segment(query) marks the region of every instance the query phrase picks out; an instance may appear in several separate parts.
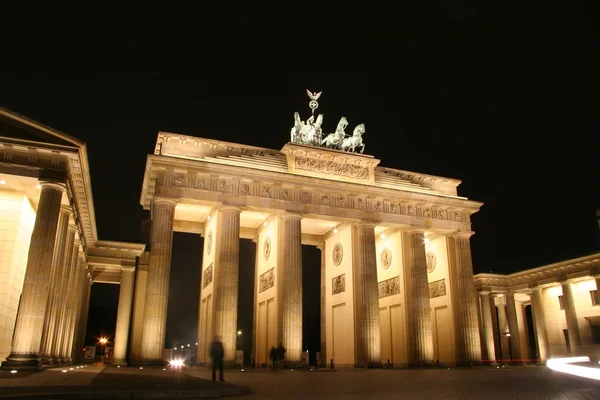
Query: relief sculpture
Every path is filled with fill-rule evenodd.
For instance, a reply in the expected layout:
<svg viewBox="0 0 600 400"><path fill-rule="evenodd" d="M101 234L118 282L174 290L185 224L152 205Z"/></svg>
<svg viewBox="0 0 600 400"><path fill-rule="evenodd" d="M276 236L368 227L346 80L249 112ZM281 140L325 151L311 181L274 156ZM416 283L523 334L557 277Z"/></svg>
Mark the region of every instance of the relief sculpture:
<svg viewBox="0 0 600 400"><path fill-rule="evenodd" d="M264 291L273 287L275 282L274 279L274 268L271 268L271 269L267 271L260 275L259 289L259 293Z"/></svg>
<svg viewBox="0 0 600 400"><path fill-rule="evenodd" d="M343 176L360 179L368 179L368 170L367 168L356 165L342 163L326 160L322 160L300 157L296 157L295 164L296 169L318 172L332 175Z"/></svg>
<svg viewBox="0 0 600 400"><path fill-rule="evenodd" d="M345 274L342 274L333 278L332 279L332 295L335 295L340 293L345 292Z"/></svg>
<svg viewBox="0 0 600 400"><path fill-rule="evenodd" d="M430 298L440 297L446 295L446 288L445 279L441 279L443 280L440 280L429 283L429 294Z"/></svg>
<svg viewBox="0 0 600 400"><path fill-rule="evenodd" d="M211 263L203 272L202 283L202 287L203 289L207 287L212 281L213 273L213 264Z"/></svg>
<svg viewBox="0 0 600 400"><path fill-rule="evenodd" d="M378 283L378 295L380 299L386 297L398 294L400 293L400 282L398 276L388 279Z"/></svg>

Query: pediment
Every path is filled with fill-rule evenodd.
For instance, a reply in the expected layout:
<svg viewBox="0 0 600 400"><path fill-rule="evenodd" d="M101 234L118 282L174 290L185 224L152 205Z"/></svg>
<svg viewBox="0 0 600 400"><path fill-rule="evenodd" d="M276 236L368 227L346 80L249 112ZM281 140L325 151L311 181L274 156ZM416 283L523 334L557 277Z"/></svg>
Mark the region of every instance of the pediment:
<svg viewBox="0 0 600 400"><path fill-rule="evenodd" d="M4 109L0 109L0 137L10 138L24 141L79 148L83 142L42 125Z"/></svg>

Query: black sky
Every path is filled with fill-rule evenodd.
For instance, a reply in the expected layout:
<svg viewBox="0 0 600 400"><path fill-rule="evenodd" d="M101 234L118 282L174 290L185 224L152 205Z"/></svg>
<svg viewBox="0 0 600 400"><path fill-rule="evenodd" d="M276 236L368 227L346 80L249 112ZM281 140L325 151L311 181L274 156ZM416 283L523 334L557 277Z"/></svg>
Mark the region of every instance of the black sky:
<svg viewBox="0 0 600 400"><path fill-rule="evenodd" d="M359 10L311 3L287 4L288 9L259 8L255 1L243 6L228 2L226 8L186 7L171 2L169 8L60 8L56 5L3 9L0 105L86 141L88 146L99 238L113 240L138 240L142 212L139 201L146 154L151 153L159 130L280 149L288 141L293 111L308 112L305 88L322 92L319 111L324 114L324 130L333 130L340 116L347 116L351 128L362 121L367 125L365 152L380 159L383 166L462 179L458 194L486 203L473 218L472 250L475 272L512 272L600 250L600 233L594 212L600 205L598 154L598 45L593 25L596 14L581 4L503 4L469 5L463 1L444 1L402 9Z"/></svg>

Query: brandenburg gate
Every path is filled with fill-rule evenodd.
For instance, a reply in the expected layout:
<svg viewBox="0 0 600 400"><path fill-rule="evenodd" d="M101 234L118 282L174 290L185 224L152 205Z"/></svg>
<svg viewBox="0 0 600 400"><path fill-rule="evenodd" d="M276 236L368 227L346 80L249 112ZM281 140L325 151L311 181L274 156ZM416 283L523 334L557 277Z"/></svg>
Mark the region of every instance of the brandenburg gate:
<svg viewBox="0 0 600 400"><path fill-rule="evenodd" d="M369 367L389 362L396 366L423 366L438 362L453 365L467 365L481 360L480 333L470 245L471 227L470 218L483 204L457 195L458 180L381 167L377 158L364 154L364 124L358 125L351 135L344 133L349 121L342 117L335 132L325 136L322 131L323 115L314 115L320 93L310 93L312 115L304 122L296 112L290 140L280 151L165 132L159 132L154 154L148 155L140 202L151 214L150 256L138 265L132 318L131 353L137 363L163 362L173 232L186 232L204 235L204 244L199 305L198 362L209 362L209 344L216 336L225 344L225 360L233 363L236 349L240 237L256 241L253 353L257 367L269 363L269 349L281 342L287 350L285 359L291 366L302 361L302 245L316 246L321 252L321 352L323 360L333 360L336 366Z"/></svg>

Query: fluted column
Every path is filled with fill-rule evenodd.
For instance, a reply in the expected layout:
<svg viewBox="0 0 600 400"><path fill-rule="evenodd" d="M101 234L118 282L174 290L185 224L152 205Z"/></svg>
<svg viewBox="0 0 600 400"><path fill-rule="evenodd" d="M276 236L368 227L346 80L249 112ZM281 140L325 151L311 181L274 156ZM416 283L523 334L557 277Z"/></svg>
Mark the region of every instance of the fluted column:
<svg viewBox="0 0 600 400"><path fill-rule="evenodd" d="M354 267L353 266L356 322L356 363L358 367L381 366L380 322L379 315L379 306L375 241L374 224L361 223L353 227L352 244Z"/></svg>
<svg viewBox="0 0 600 400"><path fill-rule="evenodd" d="M430 303L425 252L424 235L423 231L411 231L403 234L403 243L404 265L407 323L408 365L413 366L420 366L431 363L433 359L433 344Z"/></svg>
<svg viewBox="0 0 600 400"><path fill-rule="evenodd" d="M92 281L87 268L84 273L83 294L81 298L82 316L79 323L78 334L77 339L76 350L79 354L77 358L79 363L83 361L83 349L85 345L85 338L86 336L89 308Z"/></svg>
<svg viewBox="0 0 600 400"><path fill-rule="evenodd" d="M508 324L506 308L506 302L505 297L502 297L500 302L497 303L498 314L499 332L501 340L501 355L503 361L507 361L511 360L511 351L509 339L507 335L509 329Z"/></svg>
<svg viewBox="0 0 600 400"><path fill-rule="evenodd" d="M520 343L520 337L517 317L516 304L513 292L506 293L507 307L507 320L509 328L510 334L509 340L511 345L511 352L512 360L519 362L522 362L521 348Z"/></svg>
<svg viewBox="0 0 600 400"><path fill-rule="evenodd" d="M569 281L561 282L562 289L563 303L570 344L572 356L579 355L579 351L581 348L582 343L577 314L571 284Z"/></svg>
<svg viewBox="0 0 600 400"><path fill-rule="evenodd" d="M240 208L228 206L224 206L219 209L215 240L214 281L214 318L213 323L215 336L220 338L225 350L224 362L233 363L235 359L237 332L238 287L239 283L239 251L240 229Z"/></svg>
<svg viewBox="0 0 600 400"><path fill-rule="evenodd" d="M41 353L43 363L51 363L52 359L52 349L51 351L59 307L59 291L57 288L62 277L63 262L64 256L65 246L67 238L67 230L72 210L68 207L62 205L59 219L54 249L52 263L49 285L49 292L43 331L41 342Z"/></svg>
<svg viewBox="0 0 600 400"><path fill-rule="evenodd" d="M75 323L76 317L80 278L82 271L84 261L84 257L80 244L77 248L78 252L73 254L73 260L72 271L68 288L67 317L65 323L65 333L63 342L64 352L64 356L67 363L72 363L73 340L75 331Z"/></svg>
<svg viewBox="0 0 600 400"><path fill-rule="evenodd" d="M450 240L453 242L450 279L452 280L451 285L454 291L452 295L455 317L456 357L457 365L468 365L472 363L481 361L481 347L477 314L476 293L474 288L473 271L470 242L470 233L456 235Z"/></svg>
<svg viewBox="0 0 600 400"><path fill-rule="evenodd" d="M536 287L531 295L532 315L533 319L534 331L536 339L536 346L538 359L542 363L546 363L548 355L547 350L547 345L545 321L545 315L543 299L543 289L540 287Z"/></svg>
<svg viewBox="0 0 600 400"><path fill-rule="evenodd" d="M58 351L62 363L70 363L71 361L69 339L71 336L71 321L74 313L73 310L74 303L73 288L79 265L79 253L82 242L78 239L76 234L69 263L63 286L64 311L61 315L61 319L59 323L60 332L58 336L59 340Z"/></svg>
<svg viewBox="0 0 600 400"><path fill-rule="evenodd" d="M495 318L495 313L492 317L492 308L493 302L490 301L490 296L489 292L481 292L480 294L482 314L483 339L483 344L485 348L487 354L487 358L490 364L496 364L496 358L494 338L493 320L492 320L493 316Z"/></svg>
<svg viewBox="0 0 600 400"><path fill-rule="evenodd" d="M162 356L165 338L168 300L173 232L173 223L176 200L162 198L155 198L153 203L150 250L144 315L143 322L141 353L141 363L163 363Z"/></svg>
<svg viewBox="0 0 600 400"><path fill-rule="evenodd" d="M321 364L326 365L327 363L326 334L326 303L327 293L326 270L326 247L324 242L316 247L321 251L321 261L320 278L321 282L320 297L320 343Z"/></svg>
<svg viewBox="0 0 600 400"><path fill-rule="evenodd" d="M56 320L55 320L50 349L52 355L53 363L58 364L64 361L61 356L62 347L63 324L65 316L67 296L65 296L72 259L73 250L75 246L75 241L77 228L74 224L68 226L65 246L61 263L60 274L57 278L56 295Z"/></svg>
<svg viewBox="0 0 600 400"><path fill-rule="evenodd" d="M301 235L301 216L293 214L283 214L279 220L279 238L277 247L278 261L277 277L279 284L278 294L280 301L280 340L286 349L285 361L293 365L302 361L302 258Z"/></svg>
<svg viewBox="0 0 600 400"><path fill-rule="evenodd" d="M28 258L21 297L19 310L16 321L13 339L12 351L2 367L40 368L40 349L48 298L52 261L62 197L65 188L61 185L50 183L41 183L41 192L29 248Z"/></svg>
<svg viewBox="0 0 600 400"><path fill-rule="evenodd" d="M85 261L85 256L81 253L80 271L77 280L77 286L75 294L75 315L73 335L71 356L73 360L73 363L79 363L81 359L82 347L80 342L81 322L84 312L84 302L83 300L87 295L85 290L87 286L87 265Z"/></svg>
<svg viewBox="0 0 600 400"><path fill-rule="evenodd" d="M121 272L121 277L119 299L117 313L116 332L114 342L114 354L112 364L119 365L127 365L127 349L130 323L133 299L134 277L135 269L123 268Z"/></svg>

